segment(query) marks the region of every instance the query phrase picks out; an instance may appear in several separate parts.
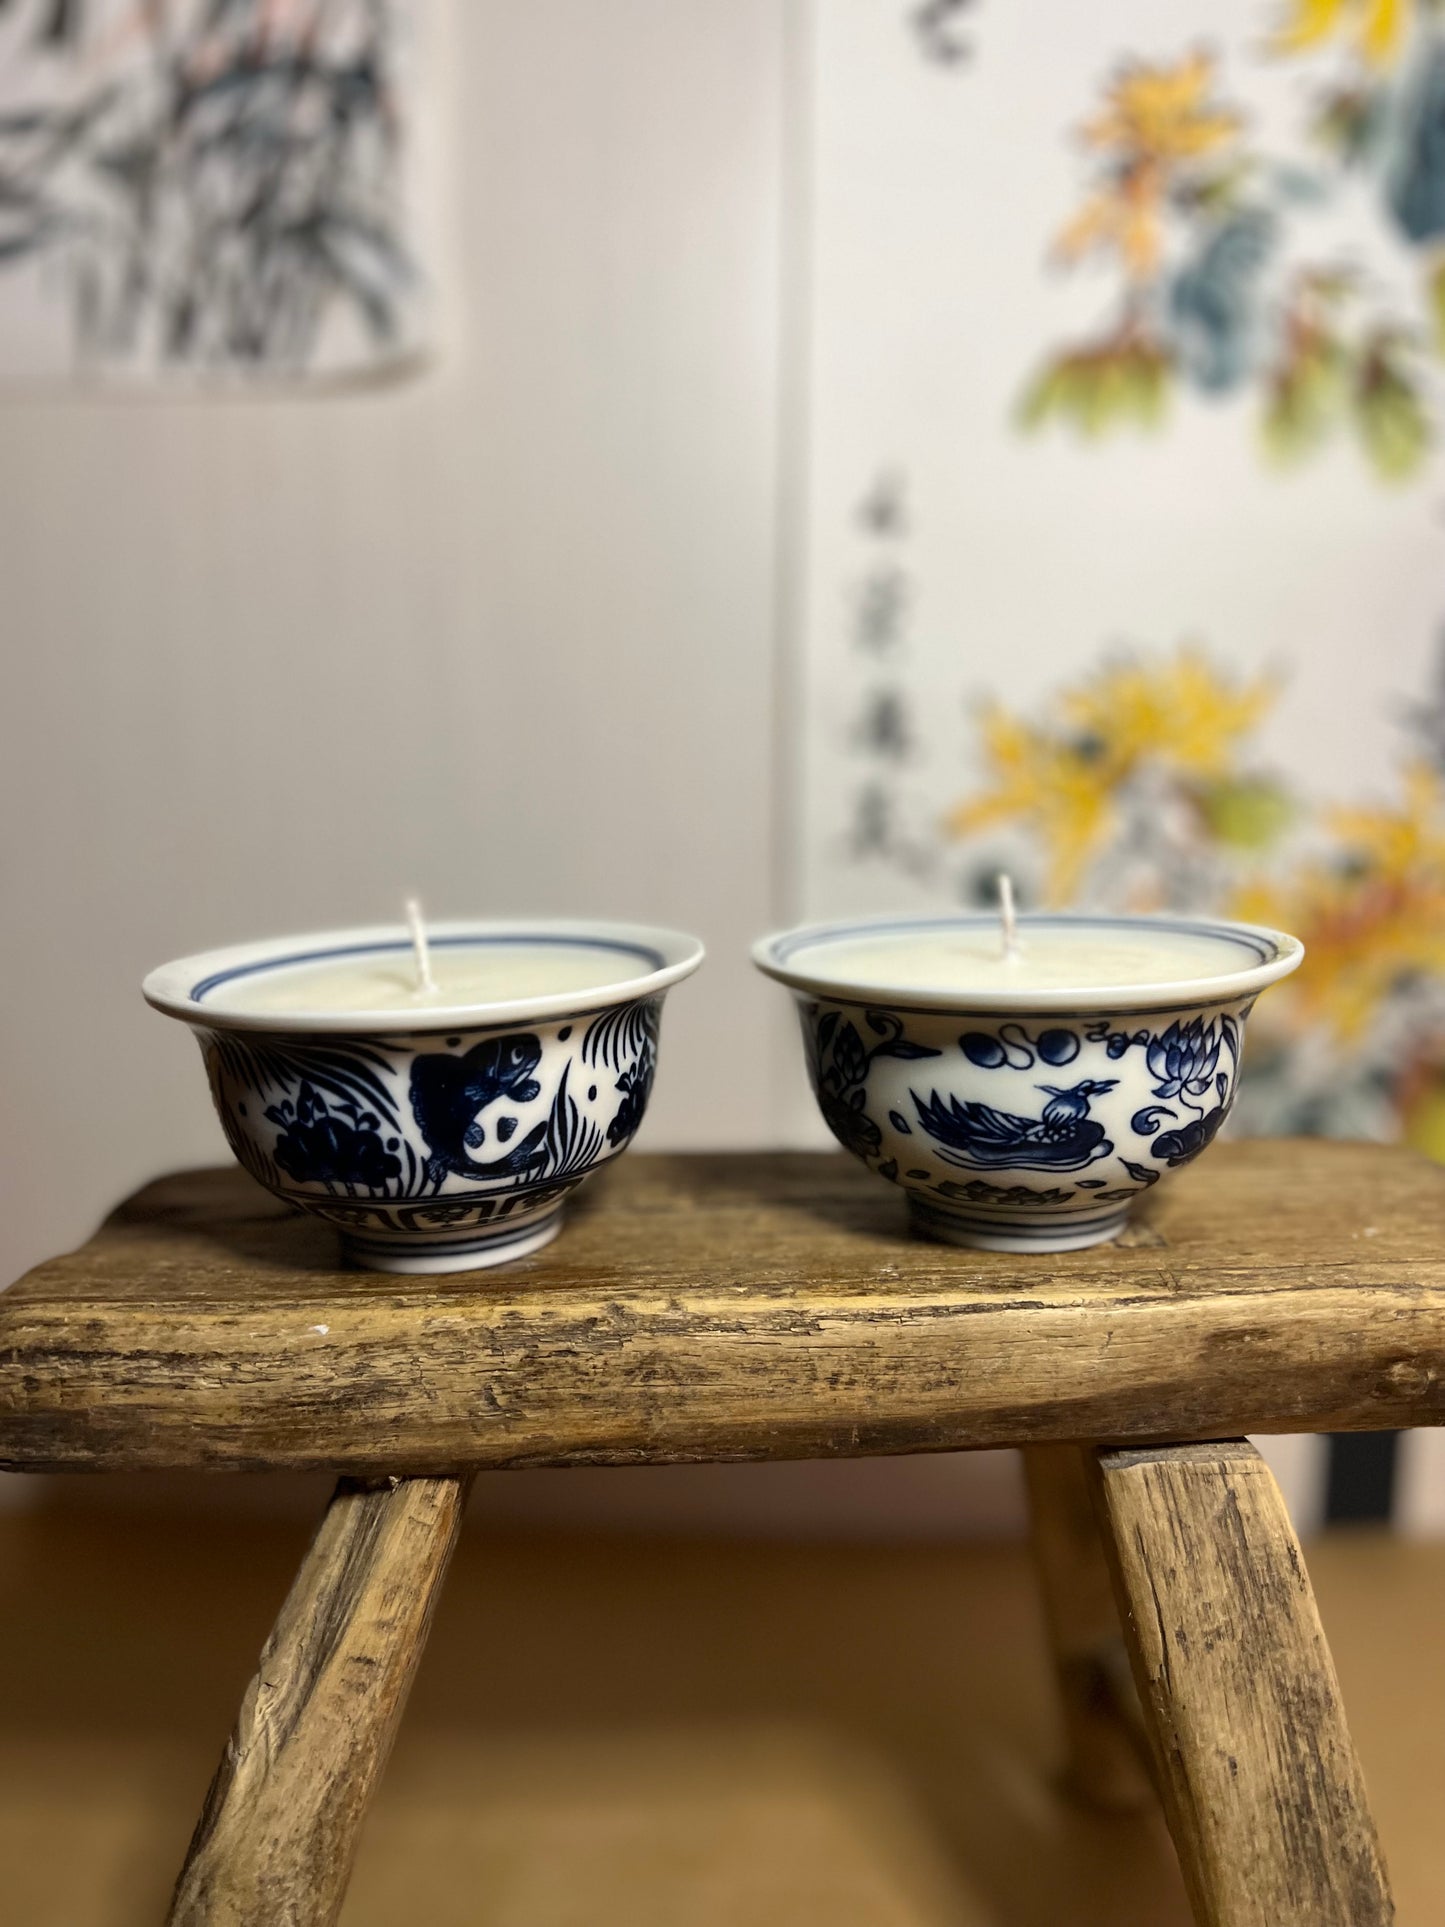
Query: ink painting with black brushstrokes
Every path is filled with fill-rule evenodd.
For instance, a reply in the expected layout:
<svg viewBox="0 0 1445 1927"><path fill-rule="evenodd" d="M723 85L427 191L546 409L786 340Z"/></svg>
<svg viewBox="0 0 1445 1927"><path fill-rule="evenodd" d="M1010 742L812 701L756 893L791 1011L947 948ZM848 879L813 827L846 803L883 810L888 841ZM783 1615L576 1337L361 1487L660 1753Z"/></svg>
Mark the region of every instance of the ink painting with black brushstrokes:
<svg viewBox="0 0 1445 1927"><path fill-rule="evenodd" d="M429 5L392 0L0 0L0 381L102 380L163 387L357 377L401 370L426 353L433 333L432 168L418 99Z"/></svg>

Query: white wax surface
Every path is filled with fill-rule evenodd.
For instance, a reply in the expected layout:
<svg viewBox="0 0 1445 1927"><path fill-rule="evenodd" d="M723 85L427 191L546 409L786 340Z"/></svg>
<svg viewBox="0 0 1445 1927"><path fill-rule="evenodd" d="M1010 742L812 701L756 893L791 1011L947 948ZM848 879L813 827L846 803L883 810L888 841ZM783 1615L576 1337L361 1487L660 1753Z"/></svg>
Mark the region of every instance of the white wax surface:
<svg viewBox="0 0 1445 1927"><path fill-rule="evenodd" d="M383 1011L411 1012L431 1008L516 1001L604 987L647 974L652 964L639 954L603 946L519 942L455 947L433 943L429 956L436 989L426 994L418 990L412 954L402 950L257 972L225 983L216 999L230 1009L249 1013Z"/></svg>
<svg viewBox="0 0 1445 1927"><path fill-rule="evenodd" d="M1016 953L1004 956L1000 930L986 927L913 933L885 932L802 949L791 954L789 967L822 980L886 989L944 992L1121 988L1215 977L1250 968L1260 961L1252 951L1224 937L1118 925L1078 926L1019 923Z"/></svg>

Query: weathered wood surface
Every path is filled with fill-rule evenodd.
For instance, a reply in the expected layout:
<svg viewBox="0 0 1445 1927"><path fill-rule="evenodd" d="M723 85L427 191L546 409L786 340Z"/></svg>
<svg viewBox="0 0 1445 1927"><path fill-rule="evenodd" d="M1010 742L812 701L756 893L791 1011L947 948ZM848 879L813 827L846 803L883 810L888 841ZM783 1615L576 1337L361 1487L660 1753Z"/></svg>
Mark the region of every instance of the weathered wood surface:
<svg viewBox="0 0 1445 1927"><path fill-rule="evenodd" d="M1097 1498L1115 1567L1139 1692L1154 1747L1161 1791L1197 1919L1205 1927L1382 1927L1393 1919L1393 1907L1331 1659L1297 1541L1270 1471L1253 1448L1243 1442L1103 1452L1097 1456Z"/></svg>
<svg viewBox="0 0 1445 1927"><path fill-rule="evenodd" d="M0 1298L0 1464L12 1468L313 1467L361 1473L440 1472L487 1466L841 1455L1098 1439L1130 1441L1438 1422L1445 1416L1445 1170L1387 1146L1276 1142L1221 1145L1158 1187L1139 1226L1113 1245L1058 1256L975 1253L911 1238L900 1197L843 1154L626 1156L581 1193L559 1239L543 1252L496 1271L414 1280L340 1269L328 1228L290 1215L237 1170L184 1175L150 1186L77 1253L43 1264Z"/></svg>
<svg viewBox="0 0 1445 1927"><path fill-rule="evenodd" d="M416 1478L369 1487L339 1486L267 1642L197 1826L168 1917L173 1927L324 1927L339 1914L365 1813L392 1744L458 1532L465 1496L465 1481Z"/></svg>
<svg viewBox="0 0 1445 1927"><path fill-rule="evenodd" d="M1094 1509L1084 1449L1072 1446L1033 1446L1022 1453L1029 1498L1032 1549L1058 1691L1066 1746L1063 1787L1083 1803L1113 1812L1134 1809L1153 1799L1145 1735L1115 1599L1114 1585Z"/></svg>

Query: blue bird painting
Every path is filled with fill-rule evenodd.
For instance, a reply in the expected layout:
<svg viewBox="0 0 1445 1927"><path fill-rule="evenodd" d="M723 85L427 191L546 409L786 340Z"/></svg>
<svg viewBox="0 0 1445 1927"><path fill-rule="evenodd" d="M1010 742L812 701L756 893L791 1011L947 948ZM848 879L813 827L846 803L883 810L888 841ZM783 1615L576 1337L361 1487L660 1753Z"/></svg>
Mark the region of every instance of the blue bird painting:
<svg viewBox="0 0 1445 1927"><path fill-rule="evenodd" d="M1103 1125L1089 1115L1090 1100L1115 1088L1117 1079L1085 1079L1070 1087L1036 1086L1050 1099L1039 1118L1025 1118L973 1100L962 1102L954 1095L945 1103L934 1090L927 1102L911 1091L919 1123L939 1147L942 1157L959 1166L982 1168L1012 1167L1062 1171L1079 1169L1113 1152Z"/></svg>

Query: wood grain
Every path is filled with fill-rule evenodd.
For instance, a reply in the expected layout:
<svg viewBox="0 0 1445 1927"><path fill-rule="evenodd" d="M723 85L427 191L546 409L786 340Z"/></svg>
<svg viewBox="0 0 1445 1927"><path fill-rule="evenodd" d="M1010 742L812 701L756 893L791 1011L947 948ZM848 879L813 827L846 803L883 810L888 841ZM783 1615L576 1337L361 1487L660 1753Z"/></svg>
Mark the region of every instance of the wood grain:
<svg viewBox="0 0 1445 1927"><path fill-rule="evenodd" d="M1269 1142L1215 1146L1196 1166L1165 1179L1127 1242L1056 1256L975 1253L911 1238L899 1195L843 1154L626 1156L581 1193L559 1239L544 1252L495 1271L414 1280L340 1269L329 1229L292 1216L236 1169L169 1178L141 1193L78 1252L42 1265L0 1297L0 1464L10 1468L285 1468L421 1474L494 1466L848 1455L1066 1441L1198 1438L1243 1432L1392 1427L1445 1419L1445 1170L1390 1146Z"/></svg>
<svg viewBox="0 0 1445 1927"><path fill-rule="evenodd" d="M1149 1803L1153 1796L1144 1731L1115 1600L1113 1581L1094 1510L1084 1451L1074 1446L1034 1446L1022 1454L1029 1499L1031 1545L1058 1690L1066 1744L1063 1788L1084 1803L1109 1811L1129 1811Z"/></svg>
<svg viewBox="0 0 1445 1927"><path fill-rule="evenodd" d="M196 1829L168 1917L171 1927L326 1927L339 1913L365 1812L392 1744L459 1529L466 1484L451 1479L414 1479L365 1488L344 1482L337 1490L264 1648Z"/></svg>
<svg viewBox="0 0 1445 1927"><path fill-rule="evenodd" d="M1332 1663L1297 1541L1271 1473L1254 1449L1243 1442L1107 1452L1097 1455L1097 1491L1169 1822L1201 1927L1384 1927L1395 1915Z"/></svg>

